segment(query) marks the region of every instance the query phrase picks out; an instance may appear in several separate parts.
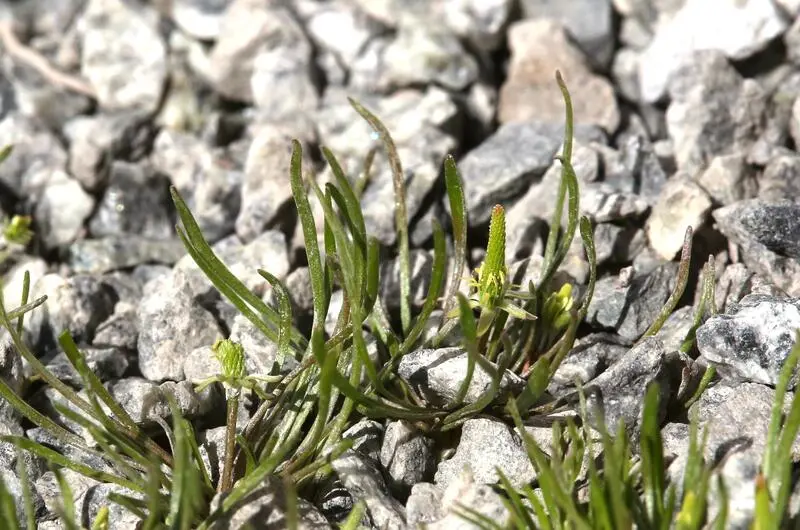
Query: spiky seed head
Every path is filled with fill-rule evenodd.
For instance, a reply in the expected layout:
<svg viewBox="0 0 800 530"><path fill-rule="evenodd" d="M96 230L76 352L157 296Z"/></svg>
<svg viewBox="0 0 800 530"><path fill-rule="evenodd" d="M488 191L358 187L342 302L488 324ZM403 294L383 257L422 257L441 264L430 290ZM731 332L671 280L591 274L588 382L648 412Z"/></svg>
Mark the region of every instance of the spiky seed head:
<svg viewBox="0 0 800 530"><path fill-rule="evenodd" d="M506 285L505 238L505 214L504 209L500 204L493 207L490 223L489 236L486 256L479 272L479 293L482 303L491 308L502 298Z"/></svg>
<svg viewBox="0 0 800 530"><path fill-rule="evenodd" d="M216 341L212 348L213 351L222 368L224 377L228 379L241 379L246 375L245 366L245 359L244 348L238 343L228 339L221 339Z"/></svg>

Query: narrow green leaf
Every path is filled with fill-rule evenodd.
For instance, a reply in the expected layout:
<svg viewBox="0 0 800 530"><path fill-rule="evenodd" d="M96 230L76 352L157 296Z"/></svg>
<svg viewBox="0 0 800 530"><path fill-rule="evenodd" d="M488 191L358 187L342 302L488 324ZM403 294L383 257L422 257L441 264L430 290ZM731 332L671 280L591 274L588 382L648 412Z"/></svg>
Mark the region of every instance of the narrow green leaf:
<svg viewBox="0 0 800 530"><path fill-rule="evenodd" d="M405 177L396 147L388 130L378 118L354 99L348 98L355 110L366 120L376 133L380 135L386 150L393 177L395 197L395 227L397 234L400 274L400 296L401 320L404 333L409 329L411 322L410 299L410 257L408 228L408 216L406 202Z"/></svg>
<svg viewBox="0 0 800 530"><path fill-rule="evenodd" d="M0 475L0 522L3 526L3 528L7 528L10 530L19 530L20 526L14 501L14 498L8 489L1 473Z"/></svg>
<svg viewBox="0 0 800 530"><path fill-rule="evenodd" d="M81 526L77 523L74 502L74 496L68 481L64 477L59 468L52 469L58 483L60 492L60 498L56 510L61 516L61 520L68 530L80 530Z"/></svg>
<svg viewBox="0 0 800 530"><path fill-rule="evenodd" d="M644 497L647 510L648 521L652 528L663 528L671 514L665 513L663 504L665 495L665 488L663 446L658 419L659 386L656 382L647 387L642 416L642 423L640 443L641 465L644 489Z"/></svg>
<svg viewBox="0 0 800 530"><path fill-rule="evenodd" d="M281 372L286 359L293 358L294 352L291 346L292 314L291 299L287 289L279 279L267 271L259 268L258 273L269 282L277 298L279 319L277 348L275 360L275 365L269 375Z"/></svg>
<svg viewBox="0 0 800 530"><path fill-rule="evenodd" d="M526 386L522 393L516 399L517 403L517 407L522 413L526 413L530 408L534 406L539 399L544 393L550 381L550 370L549 363L546 357L540 357L534 364L528 377Z"/></svg>
<svg viewBox="0 0 800 530"><path fill-rule="evenodd" d="M466 202L463 187L463 182L455 161L452 155L448 155L444 162L444 171L446 188L450 207L450 217L453 229L454 248L453 267L449 287L445 297L445 304L443 308L443 319L447 319L447 314L451 311L457 302L455 295L461 284L461 279L466 261L467 243L467 225Z"/></svg>

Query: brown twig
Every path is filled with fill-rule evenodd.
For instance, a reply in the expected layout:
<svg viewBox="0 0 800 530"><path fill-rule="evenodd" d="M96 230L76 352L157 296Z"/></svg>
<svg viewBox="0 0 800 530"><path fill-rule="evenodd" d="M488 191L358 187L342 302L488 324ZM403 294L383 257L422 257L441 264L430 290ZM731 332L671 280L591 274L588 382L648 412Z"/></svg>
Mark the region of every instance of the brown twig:
<svg viewBox="0 0 800 530"><path fill-rule="evenodd" d="M94 89L88 82L80 78L61 71L52 66L47 59L38 52L22 43L15 33L11 21L2 21L0 25L0 42L12 58L20 63L30 66L52 84L81 94L94 99L98 98Z"/></svg>

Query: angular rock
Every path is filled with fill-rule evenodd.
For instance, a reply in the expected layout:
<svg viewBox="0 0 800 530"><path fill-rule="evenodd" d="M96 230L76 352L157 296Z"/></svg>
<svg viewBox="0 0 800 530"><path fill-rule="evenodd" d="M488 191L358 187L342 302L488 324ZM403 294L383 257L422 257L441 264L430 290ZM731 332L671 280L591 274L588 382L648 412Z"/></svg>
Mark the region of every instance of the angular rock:
<svg viewBox="0 0 800 530"><path fill-rule="evenodd" d="M716 366L718 371L723 377L771 385L777 384L780 371L796 339L796 331L800 325L800 302L793 299L783 299L762 295L750 294L728 309L728 313L715 315L707 320L697 331L697 346L703 357ZM792 389L797 382L793 379L791 385Z"/></svg>
<svg viewBox="0 0 800 530"><path fill-rule="evenodd" d="M91 214L95 206L95 199L83 190L78 182L62 171L57 170L49 175L36 207L35 216L38 227L38 232L47 247L52 248L63 246L73 242L82 232L84 222Z"/></svg>
<svg viewBox="0 0 800 530"><path fill-rule="evenodd" d="M154 132L148 116L140 111L124 111L102 113L90 116L79 116L69 121L65 126L63 132L69 142L69 172L86 190L93 192L102 187L108 176L109 160L136 160L149 150Z"/></svg>
<svg viewBox="0 0 800 530"><path fill-rule="evenodd" d="M169 239L175 237L175 221L174 206L169 194L169 181L154 171L152 167L118 161L113 161L110 168L108 184L89 224L92 235L96 237L122 235L130 233L153 239Z"/></svg>
<svg viewBox="0 0 800 530"><path fill-rule="evenodd" d="M625 339L636 340L645 332L657 317L673 288L676 278L678 264L671 262L659 266L649 273L636 275L631 279L623 282L621 278L607 277L597 282L594 294L587 315L587 322L594 326L616 330Z"/></svg>
<svg viewBox="0 0 800 530"><path fill-rule="evenodd" d="M435 477L435 482L440 488L445 489L458 480L464 469L469 468L477 484L494 484L500 481L496 471L498 466L514 486L519 487L534 480L536 473L528 457L522 440L518 433L499 420L487 418L478 418L465 421L462 427L461 437L455 453L452 458L440 462Z"/></svg>
<svg viewBox="0 0 800 530"><path fill-rule="evenodd" d="M382 441L384 433L384 426L376 421L368 419L361 419L345 431L342 436L353 440L352 450L357 452L376 463L380 463L380 455L382 447Z"/></svg>
<svg viewBox="0 0 800 530"><path fill-rule="evenodd" d="M436 407L452 407L460 387L466 378L468 359L467 352L460 347L436 349L421 349L403 356L398 367L398 375L406 381L417 394L429 404ZM464 398L463 404L475 403L491 386L491 375L477 364L474 369L473 376ZM512 372L506 370L501 378L498 393L498 397L510 391L520 390L525 382Z"/></svg>
<svg viewBox="0 0 800 530"><path fill-rule="evenodd" d="M599 375L608 367L612 365L630 349L629 345L618 337L605 333L594 333L578 340L559 366L550 382L560 386L573 386L576 378L581 384L585 384Z"/></svg>
<svg viewBox="0 0 800 530"><path fill-rule="evenodd" d="M191 135L165 129L156 137L151 160L155 168L169 177L194 216L205 238L213 243L233 232L242 201L241 187L244 178L243 171L236 159L223 149L213 149L204 142ZM289 178L287 172L283 178Z"/></svg>
<svg viewBox="0 0 800 530"><path fill-rule="evenodd" d="M675 157L678 168L692 174L704 169L715 156L748 152L759 137L765 125L767 108L767 95L757 82L751 79L743 79L721 53L716 51L704 51L693 54L679 65L671 79L669 87L671 102L666 115L669 135L674 144Z"/></svg>
<svg viewBox="0 0 800 530"><path fill-rule="evenodd" d="M800 256L800 245L797 238L800 233L800 205L787 200L771 203L765 202L758 199L753 199L736 203L713 212L717 227L734 244L739 245L742 262L753 272L769 280L792 296L800 296L800 264L797 260Z"/></svg>
<svg viewBox="0 0 800 530"><path fill-rule="evenodd" d="M717 156L710 160L707 169L697 177L697 182L716 204L726 206L741 200L752 198L756 195L758 186L750 168L747 164L744 156L740 153Z"/></svg>
<svg viewBox="0 0 800 530"><path fill-rule="evenodd" d="M104 348L86 347L78 347L83 355L89 369L103 382L118 379L124 374L128 367L129 363L126 352L119 348L110 347ZM84 383L80 376L63 352L60 352L46 363L46 367L60 380L78 388L82 387Z"/></svg>
<svg viewBox="0 0 800 530"><path fill-rule="evenodd" d="M133 268L139 265L157 263L171 265L186 255L186 250L181 241L176 239L164 240L155 240L131 234L117 236L110 236L99 239L86 239L77 241L69 246L67 261L76 273L100 274L117 270Z"/></svg>
<svg viewBox="0 0 800 530"><path fill-rule="evenodd" d="M470 472L464 471L443 491L431 484L425 483L419 483L414 486L406 505L407 516L409 525L418 525L423 522L426 528L442 530L453 528L464 528L468 524L459 513L466 506L501 525L505 524L510 515L500 496L489 486L481 484L475 484L474 478Z"/></svg>
<svg viewBox="0 0 800 530"><path fill-rule="evenodd" d="M784 154L773 157L767 164L758 180L758 198L767 202L776 202L785 199L793 199L796 203L800 194L800 156L793 154Z"/></svg>
<svg viewBox="0 0 800 530"><path fill-rule="evenodd" d="M680 370L677 352L666 350L662 339L648 336L632 348L599 376L589 383L592 392L587 391L587 406L590 417L597 428L603 422L609 433L617 433L620 422L624 422L628 434L635 442L639 439L645 395L649 384L656 382L659 386L659 399L658 422L662 422L666 416L667 407L680 379Z"/></svg>
<svg viewBox="0 0 800 530"><path fill-rule="evenodd" d="M133 108L145 111L154 111L158 106L167 76L167 60L166 47L157 28L157 19L121 0L90 0L81 20L81 73L95 89L99 103L103 108L111 110Z"/></svg>
<svg viewBox="0 0 800 530"><path fill-rule="evenodd" d="M316 107L318 100L317 90L312 79L312 53L311 46L302 29L287 7L271 6L252 0L234 0L226 10L220 23L219 38L211 53L209 75L214 88L225 97L233 100L253 103L276 120L290 117L297 113L310 112Z"/></svg>
<svg viewBox="0 0 800 530"><path fill-rule="evenodd" d="M672 176L667 183L663 191L655 205L647 222L646 229L650 244L663 259L671 261L682 248L687 228L691 226L694 232L699 231L704 225L712 205L711 199L700 186L686 176Z"/></svg>
<svg viewBox="0 0 800 530"><path fill-rule="evenodd" d="M236 503L221 517L217 519L209 526L209 530L244 530L248 528L259 527L266 528L282 526L286 524L287 516L287 493L280 478L273 476L266 479L263 485L256 489ZM297 530L326 530L332 528L321 513L312 505L302 498L297 498ZM225 495L219 493L212 501L211 507L212 511L220 508Z"/></svg>
<svg viewBox="0 0 800 530"><path fill-rule="evenodd" d="M391 479L390 487L403 496L407 495L415 484L429 480L434 476L436 463L433 440L422 434L409 423L401 420L389 423L386 429L380 456L382 465L388 472Z"/></svg>
<svg viewBox="0 0 800 530"><path fill-rule="evenodd" d="M621 119L612 85L603 78L592 73L581 53L570 43L562 25L551 19L534 19L516 23L509 29L509 40L511 55L508 76L500 91L498 113L500 123L535 120L560 122L563 118L563 102L562 95L554 79L555 71L560 70L572 94L574 105L575 122L593 124L603 127L609 133L615 132Z"/></svg>
<svg viewBox="0 0 800 530"><path fill-rule="evenodd" d="M332 462L332 466L342 482L355 499L363 501L375 526L379 528L390 530L404 530L406 527L404 507L388 493L386 485L376 464L356 451L351 449Z"/></svg>
<svg viewBox="0 0 800 530"><path fill-rule="evenodd" d="M470 223L479 224L489 221L493 204L501 203L517 197L544 175L553 162L553 158L559 149L563 139L563 126L540 122L526 122L504 124L489 138L467 154L458 164L463 181ZM575 136L580 140L603 139L602 131L589 127L576 127Z"/></svg>
<svg viewBox="0 0 800 530"><path fill-rule="evenodd" d="M613 10L611 0L569 0L565 1L553 0L521 0L521 7L523 18L549 18L557 20L563 24L584 54L588 56L594 66L602 70L606 68L610 62L614 51L615 37L615 30L613 20Z"/></svg>
<svg viewBox="0 0 800 530"><path fill-rule="evenodd" d="M669 80L679 68L680 63L694 52L702 50L713 50L730 59L737 60L746 59L764 48L788 26L772 0L745 0L740 2L696 0L686 0L683 6L672 17L662 17L657 25L654 38L643 54L640 63L640 81L642 97L646 102L656 102L665 94ZM709 31L708 20L714 20L717 31Z"/></svg>
<svg viewBox="0 0 800 530"><path fill-rule="evenodd" d="M41 192L44 185L49 180L44 177L56 173L63 173L67 160L67 154L55 136L44 129L33 120L12 111L0 120L0 146L14 145L10 155L0 165L0 184L7 188L10 193L18 197L35 196Z"/></svg>
<svg viewBox="0 0 800 530"><path fill-rule="evenodd" d="M258 130L248 151L241 191L241 209L236 219L236 233L245 242L250 241L260 234L275 221L280 212L292 198L290 182L290 163L292 152L292 139L295 133L289 129L278 127L263 127ZM312 167L307 156L303 161L304 167Z"/></svg>
<svg viewBox="0 0 800 530"><path fill-rule="evenodd" d="M178 27L192 37L199 40L216 40L219 36L222 16L231 0L174 0L171 5L171 16Z"/></svg>
<svg viewBox="0 0 800 530"><path fill-rule="evenodd" d="M137 323L140 331L138 338L139 367L144 377L154 381L175 380L179 381L183 379L183 360L186 355L199 346L210 345L223 336L221 330L213 316L188 294L180 285L175 283L171 276L157 278L146 285L142 301L136 312Z"/></svg>
<svg viewBox="0 0 800 530"><path fill-rule="evenodd" d="M469 42L476 49L490 51L496 50L502 42L503 37L514 6L512 0L447 0L443 6L443 19L445 23L455 34Z"/></svg>

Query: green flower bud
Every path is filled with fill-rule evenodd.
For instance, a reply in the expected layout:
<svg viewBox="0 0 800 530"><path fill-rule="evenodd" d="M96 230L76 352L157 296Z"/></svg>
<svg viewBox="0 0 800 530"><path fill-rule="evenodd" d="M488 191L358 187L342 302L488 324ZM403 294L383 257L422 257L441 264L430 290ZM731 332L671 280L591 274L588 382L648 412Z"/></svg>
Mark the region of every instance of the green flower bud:
<svg viewBox="0 0 800 530"><path fill-rule="evenodd" d="M245 357L244 348L239 344L228 339L220 339L213 345L212 349L217 359L220 363L222 367L224 378L229 379L238 380L244 378L246 374L245 367Z"/></svg>

